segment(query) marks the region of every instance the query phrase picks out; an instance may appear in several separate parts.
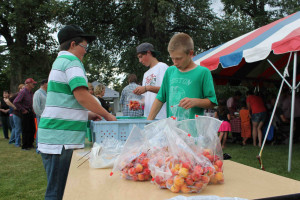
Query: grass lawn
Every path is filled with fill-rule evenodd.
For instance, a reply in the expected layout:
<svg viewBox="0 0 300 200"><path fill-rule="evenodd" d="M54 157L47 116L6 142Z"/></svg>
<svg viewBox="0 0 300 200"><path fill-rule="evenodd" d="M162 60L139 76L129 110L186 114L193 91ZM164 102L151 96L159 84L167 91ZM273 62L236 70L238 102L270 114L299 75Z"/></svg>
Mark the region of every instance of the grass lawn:
<svg viewBox="0 0 300 200"><path fill-rule="evenodd" d="M0 200L10 200L14 199L21 200L38 200L43 199L47 183L46 180L46 174L42 162L41 155L36 154L35 150L23 151L13 145L9 145L7 140L4 139L1 130L0 135L0 164L1 162L0 171ZM262 160L265 167L266 171L290 178L295 179L300 181L300 144L294 144L293 149L292 171L287 173L288 149L288 145L278 145L274 146L266 145L262 155ZM231 160L250 166L257 168L260 168L259 163L256 157L258 154L260 149L251 145L243 147L237 144L228 143L223 153L228 153L232 156ZM87 142L87 146L91 146L91 143ZM226 174L226 167L224 171Z"/></svg>
<svg viewBox="0 0 300 200"><path fill-rule="evenodd" d="M288 164L288 155L289 145L276 145L272 146L267 144L264 148L261 159L264 167L266 171L286 177L300 181L300 144L298 143L293 145L292 158L291 172L287 172ZM260 151L260 147L255 147L249 144L243 147L237 144L228 143L223 151L224 153L228 153L232 156L231 160L249 166L260 169L260 165L258 160L256 157ZM226 173L226 167L223 172Z"/></svg>

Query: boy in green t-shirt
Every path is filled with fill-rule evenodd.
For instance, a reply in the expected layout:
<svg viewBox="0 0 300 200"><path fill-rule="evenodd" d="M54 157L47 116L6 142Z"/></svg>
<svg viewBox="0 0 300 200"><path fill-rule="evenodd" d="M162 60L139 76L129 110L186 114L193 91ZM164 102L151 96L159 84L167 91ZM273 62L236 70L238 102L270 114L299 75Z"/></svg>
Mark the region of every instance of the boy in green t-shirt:
<svg viewBox="0 0 300 200"><path fill-rule="evenodd" d="M203 115L204 109L214 107L217 103L212 76L210 72L206 67L198 66L192 60L194 52L194 46L192 38L188 35L184 33L178 33L173 36L170 41L168 47L169 54L174 64L175 65L168 68L164 76L163 82L154 102L147 120L153 120L165 102L167 103L167 117L174 116L179 118L179 120L186 119L193 119L197 113L197 115Z"/></svg>

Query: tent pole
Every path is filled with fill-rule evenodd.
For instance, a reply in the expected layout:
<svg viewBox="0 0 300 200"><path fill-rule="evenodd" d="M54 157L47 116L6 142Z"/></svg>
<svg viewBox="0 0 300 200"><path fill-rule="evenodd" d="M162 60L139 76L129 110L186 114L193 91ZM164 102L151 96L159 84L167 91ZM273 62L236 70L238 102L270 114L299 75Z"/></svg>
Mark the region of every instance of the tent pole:
<svg viewBox="0 0 300 200"><path fill-rule="evenodd" d="M266 141L266 140L269 133L270 128L275 114L276 110L280 97L282 89L284 84L284 80L282 80L281 84L276 100L271 116L269 122L266 132L265 137L264 135L264 140L259 154L260 158Z"/></svg>
<svg viewBox="0 0 300 200"><path fill-rule="evenodd" d="M290 127L290 132L289 149L288 166L288 172L292 171L291 170L291 165L292 153L293 139L293 135L294 117L295 96L296 84L296 77L297 59L297 52L294 52L294 57L293 74L292 90L291 105L291 110Z"/></svg>
<svg viewBox="0 0 300 200"><path fill-rule="evenodd" d="M299 87L300 83L300 82L299 82L296 87L296 89Z"/></svg>
<svg viewBox="0 0 300 200"><path fill-rule="evenodd" d="M292 86L290 84L285 78L278 70L268 58L267 60L269 63L278 74L286 83L291 89ZM290 55L287 66L288 66L291 59L292 52L291 51Z"/></svg>

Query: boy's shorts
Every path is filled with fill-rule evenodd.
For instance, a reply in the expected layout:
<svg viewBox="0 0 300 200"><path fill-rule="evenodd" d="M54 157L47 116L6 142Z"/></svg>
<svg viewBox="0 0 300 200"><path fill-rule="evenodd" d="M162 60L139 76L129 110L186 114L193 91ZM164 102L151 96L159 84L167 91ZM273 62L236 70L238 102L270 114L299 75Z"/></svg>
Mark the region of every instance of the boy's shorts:
<svg viewBox="0 0 300 200"><path fill-rule="evenodd" d="M262 112L260 113L256 113L251 115L251 120L254 122L264 122L266 118L267 114L266 112Z"/></svg>

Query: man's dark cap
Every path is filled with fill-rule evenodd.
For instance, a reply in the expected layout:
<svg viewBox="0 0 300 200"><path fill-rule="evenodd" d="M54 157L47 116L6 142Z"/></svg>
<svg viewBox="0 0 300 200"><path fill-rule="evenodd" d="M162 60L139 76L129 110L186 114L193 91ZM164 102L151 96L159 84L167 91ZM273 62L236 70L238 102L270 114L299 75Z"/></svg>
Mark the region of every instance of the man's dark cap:
<svg viewBox="0 0 300 200"><path fill-rule="evenodd" d="M140 44L140 45L136 47L137 54L149 51L156 54L157 56L159 53L159 51L155 51L154 48L154 46L152 44L148 43L144 43Z"/></svg>
<svg viewBox="0 0 300 200"><path fill-rule="evenodd" d="M59 44L61 44L67 41L77 37L81 37L87 40L88 44L96 39L96 36L94 35L85 33L82 28L76 25L66 25L65 27L61 29L58 33L58 36Z"/></svg>

